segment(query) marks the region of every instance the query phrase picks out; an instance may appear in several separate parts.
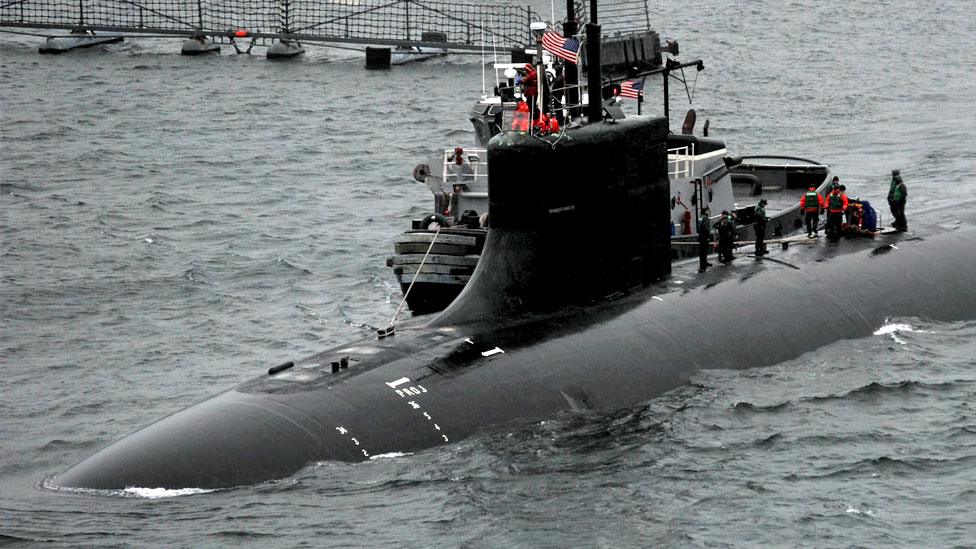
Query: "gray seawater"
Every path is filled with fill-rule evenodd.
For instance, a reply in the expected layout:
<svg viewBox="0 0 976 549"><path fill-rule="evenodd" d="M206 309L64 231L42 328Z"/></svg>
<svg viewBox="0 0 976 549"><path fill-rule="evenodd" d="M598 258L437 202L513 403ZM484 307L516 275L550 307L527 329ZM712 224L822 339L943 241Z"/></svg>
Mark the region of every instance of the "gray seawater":
<svg viewBox="0 0 976 549"><path fill-rule="evenodd" d="M542 423L517 424L415 455L358 464L318 463L279 483L197 494L64 492L47 488L46 480L99 448L161 417L260 374L269 366L370 334L393 316L400 294L385 263L393 237L430 208L429 192L410 178L411 168L435 149L473 142L465 111L481 92L480 59L468 56L367 73L360 55L318 48L296 63L271 63L259 56L180 57L178 41L143 40L60 56L38 56L36 38L6 35L0 38L0 543L57 546L634 547L976 547L976 323L935 323L919 318L892 319L872 337L843 342L766 369L702 372L689 386L636 407L607 414L566 414ZM909 219L947 226L973 219L976 119L976 21L966 0L923 6L904 0L846 3L705 0L689 10L655 2L656 29L680 41L685 61L700 55L707 64L695 87L695 107L736 154L785 153L830 162L852 192L883 204L889 169L900 167L910 188ZM789 334L769 333L766 345L785 345ZM677 89L672 109L685 109Z"/></svg>

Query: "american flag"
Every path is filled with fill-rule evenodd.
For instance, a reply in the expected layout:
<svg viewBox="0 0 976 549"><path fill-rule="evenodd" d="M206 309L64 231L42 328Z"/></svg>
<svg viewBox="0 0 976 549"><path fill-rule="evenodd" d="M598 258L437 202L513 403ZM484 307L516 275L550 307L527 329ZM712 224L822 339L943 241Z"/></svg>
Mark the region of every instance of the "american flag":
<svg viewBox="0 0 976 549"><path fill-rule="evenodd" d="M572 63L576 64L580 47L580 43L575 37L565 38L561 35L555 32L546 32L543 36L543 47L554 55Z"/></svg>
<svg viewBox="0 0 976 549"><path fill-rule="evenodd" d="M637 99L642 93L642 83L635 80L628 80L621 83L620 88L620 96L624 98Z"/></svg>

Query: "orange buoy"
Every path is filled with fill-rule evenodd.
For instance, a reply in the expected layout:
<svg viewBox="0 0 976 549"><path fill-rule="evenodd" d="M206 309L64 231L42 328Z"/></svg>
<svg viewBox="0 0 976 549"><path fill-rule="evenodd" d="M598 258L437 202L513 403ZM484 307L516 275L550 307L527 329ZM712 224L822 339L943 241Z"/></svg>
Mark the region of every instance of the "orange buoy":
<svg viewBox="0 0 976 549"><path fill-rule="evenodd" d="M243 29L239 29L235 31L234 36L240 38L246 37L250 34L247 30Z"/></svg>

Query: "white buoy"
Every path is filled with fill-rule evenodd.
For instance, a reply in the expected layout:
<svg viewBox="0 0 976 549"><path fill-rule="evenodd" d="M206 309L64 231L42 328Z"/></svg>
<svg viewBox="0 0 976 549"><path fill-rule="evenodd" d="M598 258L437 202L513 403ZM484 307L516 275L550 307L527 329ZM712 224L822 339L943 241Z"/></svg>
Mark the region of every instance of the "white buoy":
<svg viewBox="0 0 976 549"><path fill-rule="evenodd" d="M184 41L181 50L181 54L186 55L200 55L210 53L220 53L220 46L214 43L205 35L197 29L190 38Z"/></svg>
<svg viewBox="0 0 976 549"><path fill-rule="evenodd" d="M82 27L75 27L67 36L53 36L47 38L44 45L40 46L38 51L43 54L54 53L63 53L74 49L85 48L103 44L116 43L121 42L125 39L121 35L109 34L97 35L93 32Z"/></svg>
<svg viewBox="0 0 976 549"><path fill-rule="evenodd" d="M272 44L268 49L266 55L267 59L278 59L294 57L306 53L303 47L299 42L283 39L279 39Z"/></svg>

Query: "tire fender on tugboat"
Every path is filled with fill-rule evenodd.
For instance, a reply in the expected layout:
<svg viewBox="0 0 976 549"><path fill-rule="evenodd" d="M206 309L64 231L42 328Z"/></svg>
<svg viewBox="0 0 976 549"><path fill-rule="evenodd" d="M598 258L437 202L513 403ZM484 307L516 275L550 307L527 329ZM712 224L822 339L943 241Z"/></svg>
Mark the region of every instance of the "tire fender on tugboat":
<svg viewBox="0 0 976 549"><path fill-rule="evenodd" d="M442 227L447 227L451 225L450 217L440 214L435 213L425 217L421 223L421 229L427 230L432 228L436 224Z"/></svg>

